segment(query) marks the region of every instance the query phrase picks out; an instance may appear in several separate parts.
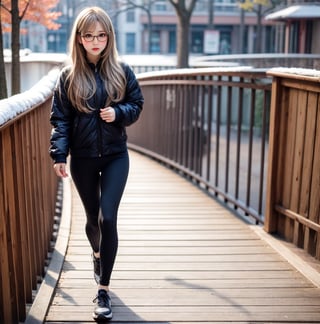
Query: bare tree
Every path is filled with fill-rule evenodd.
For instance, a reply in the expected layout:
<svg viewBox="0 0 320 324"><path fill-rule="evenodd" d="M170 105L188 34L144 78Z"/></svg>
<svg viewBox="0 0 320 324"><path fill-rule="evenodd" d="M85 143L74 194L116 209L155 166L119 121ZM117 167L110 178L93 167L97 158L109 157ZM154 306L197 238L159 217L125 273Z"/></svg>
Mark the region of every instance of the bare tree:
<svg viewBox="0 0 320 324"><path fill-rule="evenodd" d="M141 1L129 0L123 0L123 2L120 2L121 8L117 13L117 14L137 8L145 12L148 18L148 29L147 27L148 33L148 53L151 53L151 48L152 28L152 16L151 12L153 4L158 0L145 0Z"/></svg>
<svg viewBox="0 0 320 324"><path fill-rule="evenodd" d="M177 43L176 47L177 57L177 67L181 68L188 67L189 55L189 38L190 22L191 16L197 0L168 0L173 6L176 12L178 20L177 31ZM142 2L134 0L124 0L121 2L117 2L121 7L117 13L118 14L121 12L127 11L135 8L139 8L144 11L145 11L148 16L148 48L149 54L151 51L152 23L152 16L151 12L153 4L157 2L157 0L143 0ZM209 0L213 2L215 0Z"/></svg>
<svg viewBox="0 0 320 324"><path fill-rule="evenodd" d="M189 36L190 24L191 16L197 0L168 0L173 6L176 12L178 20L177 31L177 50L176 48L177 56L177 68L184 68L189 66Z"/></svg>
<svg viewBox="0 0 320 324"><path fill-rule="evenodd" d="M12 39L11 50L12 56L11 67L12 95L16 94L20 92L20 26L22 18L25 12L23 14L21 18L19 15L19 11L18 0L11 0L11 6L12 28ZM28 9L29 3L28 1L25 7L25 11Z"/></svg>
<svg viewBox="0 0 320 324"><path fill-rule="evenodd" d="M255 45L255 52L260 53L261 53L262 49L262 19L265 15L271 11L278 5L287 1L285 0L244 0L243 2L239 3L239 7L244 10L254 12L257 16L257 29Z"/></svg>
<svg viewBox="0 0 320 324"><path fill-rule="evenodd" d="M245 11L244 9L240 7L240 21L239 36L239 40L238 53L242 54L243 52L244 54L244 46L245 28ZM243 3L244 0L240 0L240 3Z"/></svg>

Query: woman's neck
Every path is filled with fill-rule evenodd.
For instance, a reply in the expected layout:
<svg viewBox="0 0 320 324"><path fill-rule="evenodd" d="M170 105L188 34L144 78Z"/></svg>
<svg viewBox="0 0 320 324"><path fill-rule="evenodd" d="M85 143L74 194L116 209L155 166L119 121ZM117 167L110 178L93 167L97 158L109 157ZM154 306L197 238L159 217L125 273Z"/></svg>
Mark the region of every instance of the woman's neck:
<svg viewBox="0 0 320 324"><path fill-rule="evenodd" d="M97 65L98 61L99 63L100 57L101 56L93 56L87 55L87 59L89 63L91 63L95 65Z"/></svg>

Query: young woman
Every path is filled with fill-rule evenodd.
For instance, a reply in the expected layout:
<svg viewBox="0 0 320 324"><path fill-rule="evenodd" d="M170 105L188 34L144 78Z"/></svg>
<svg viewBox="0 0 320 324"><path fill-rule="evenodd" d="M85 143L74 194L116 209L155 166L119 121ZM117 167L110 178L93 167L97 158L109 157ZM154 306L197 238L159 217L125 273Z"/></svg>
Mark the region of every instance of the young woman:
<svg viewBox="0 0 320 324"><path fill-rule="evenodd" d="M94 274L98 284L98 292L95 300L96 306L92 316L96 321L108 320L112 318L111 300L108 294L110 279L118 248L117 221L118 208L126 183L129 166L129 162L126 142L127 138L125 127L137 121L143 106L143 98L140 88L133 72L127 65L118 61L114 31L111 20L105 11L97 7L92 7L83 10L78 16L74 24L70 40L71 64L62 70L54 95L50 120L53 127L51 138L50 154L54 162L54 169L58 177L67 177L66 165L68 154L70 153L70 170L74 182L85 209L86 217L86 233L93 251Z"/></svg>

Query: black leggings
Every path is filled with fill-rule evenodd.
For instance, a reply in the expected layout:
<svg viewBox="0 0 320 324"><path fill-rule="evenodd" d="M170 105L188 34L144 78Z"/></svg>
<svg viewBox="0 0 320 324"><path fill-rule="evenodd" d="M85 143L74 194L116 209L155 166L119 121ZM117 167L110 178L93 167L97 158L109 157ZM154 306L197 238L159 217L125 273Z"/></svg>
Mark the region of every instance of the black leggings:
<svg viewBox="0 0 320 324"><path fill-rule="evenodd" d="M126 184L129 168L129 162L128 151L107 157L93 158L71 158L70 168L73 180L75 184L85 209L87 219L86 228L86 233L91 246L94 252L100 252L101 264L101 271L100 284L108 286L110 279L116 256L118 247L117 216L119 204Z"/></svg>

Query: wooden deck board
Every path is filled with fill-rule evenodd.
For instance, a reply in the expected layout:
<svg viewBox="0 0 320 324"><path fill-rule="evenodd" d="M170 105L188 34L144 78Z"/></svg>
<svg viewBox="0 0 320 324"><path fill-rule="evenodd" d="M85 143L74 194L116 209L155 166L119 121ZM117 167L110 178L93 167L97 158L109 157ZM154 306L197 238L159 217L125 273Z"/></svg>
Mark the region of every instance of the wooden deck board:
<svg viewBox="0 0 320 324"><path fill-rule="evenodd" d="M255 233L250 227L225 208L178 175L158 164L134 152L130 152L131 158L131 169L128 183L119 212L119 251L111 281L111 285L114 317L112 322L123 323L231 323L320 323L320 289L316 287ZM46 318L46 323L88 323L93 322L91 315L94 305L92 301L96 292L96 286L94 282L90 255L91 251L84 232L84 213L77 195L73 189L73 211L72 226L69 244L63 268L52 303Z"/></svg>

